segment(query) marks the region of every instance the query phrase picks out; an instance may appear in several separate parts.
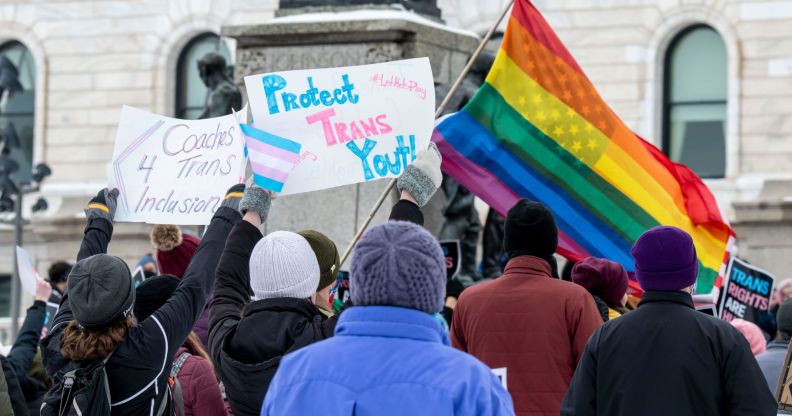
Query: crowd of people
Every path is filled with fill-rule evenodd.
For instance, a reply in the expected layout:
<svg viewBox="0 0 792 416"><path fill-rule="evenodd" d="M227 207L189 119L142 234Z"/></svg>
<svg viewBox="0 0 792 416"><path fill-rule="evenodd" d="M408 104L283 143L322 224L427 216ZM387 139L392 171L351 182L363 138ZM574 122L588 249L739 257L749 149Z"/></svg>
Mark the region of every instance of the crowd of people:
<svg viewBox="0 0 792 416"><path fill-rule="evenodd" d="M260 232L269 215L272 194L256 185L238 185L229 189L200 239L172 225L155 225L150 233L155 253L140 260L148 278L136 287L126 261L108 254L118 193L106 188L87 203L85 232L74 263L56 262L49 271L50 281L39 280L35 300L8 355L0 357L4 377L0 377L0 416L9 415L350 415L776 415L774 394L792 334L792 285L782 283L761 327L746 321L726 322L695 310L692 298L699 267L691 236L674 227L658 227L645 232L632 248L638 282L644 291L639 302L627 302L628 275L622 266L605 259L587 258L572 266L569 282L560 278L555 256L559 237L552 212L541 203L521 199L506 216L504 247L509 260L501 277L465 288L446 277L445 258L436 238L424 229L421 209L441 184L440 155L432 145L397 180L401 198L392 208L389 221L365 232L355 247L349 271L349 301L338 302L340 262L336 245L318 230ZM46 302L61 305L48 328L44 328Z"/></svg>

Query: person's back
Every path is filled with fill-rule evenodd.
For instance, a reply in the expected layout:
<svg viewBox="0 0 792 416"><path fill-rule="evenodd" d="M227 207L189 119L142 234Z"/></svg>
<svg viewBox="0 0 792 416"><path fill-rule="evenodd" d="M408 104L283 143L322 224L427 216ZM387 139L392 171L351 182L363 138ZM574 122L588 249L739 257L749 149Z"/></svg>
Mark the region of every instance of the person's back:
<svg viewBox="0 0 792 416"><path fill-rule="evenodd" d="M768 344L765 352L756 356L757 361L771 391L775 392L777 387L784 361L786 357L792 335L792 298L782 303L779 307L777 313L777 331L775 339Z"/></svg>
<svg viewBox="0 0 792 416"><path fill-rule="evenodd" d="M506 393L488 368L471 356L451 348L437 321L427 313L406 308L379 306L351 307L341 315L334 337L307 347L285 357L278 371L289 383L274 383L267 395L269 406L265 406L263 415L299 414L364 415L473 415L512 414L511 404Z"/></svg>
<svg viewBox="0 0 792 416"><path fill-rule="evenodd" d="M763 381L761 373L745 338L727 322L696 312L690 292L698 276L698 261L692 239L684 232L672 227L656 227L639 238L632 250L636 263L636 276L645 292L637 309L602 326L591 337L562 404L561 414L578 416L599 415L607 416L648 415L700 416L705 415L775 415L775 401Z"/></svg>
<svg viewBox="0 0 792 416"><path fill-rule="evenodd" d="M556 231L552 215L543 205L522 200L507 215L505 247L510 257L503 276L495 280L469 288L461 295L454 312L451 337L454 346L471 354L492 368L506 368L507 384L518 414L558 415L560 404L588 338L602 322L591 295L581 286L553 278L549 258L556 249ZM528 235L544 241L518 241Z"/></svg>

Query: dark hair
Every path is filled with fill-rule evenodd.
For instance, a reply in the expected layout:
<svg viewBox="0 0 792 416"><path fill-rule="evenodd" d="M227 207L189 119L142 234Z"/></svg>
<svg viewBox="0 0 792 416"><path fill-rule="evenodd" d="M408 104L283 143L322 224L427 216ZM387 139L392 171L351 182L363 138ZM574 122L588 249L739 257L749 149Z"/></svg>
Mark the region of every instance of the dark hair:
<svg viewBox="0 0 792 416"><path fill-rule="evenodd" d="M86 329L79 326L76 320L72 320L65 329L61 341L61 353L64 357L74 361L81 361L103 359L109 356L118 346L122 342L126 339L128 329L136 324L135 318L130 315L116 321L108 327L100 329Z"/></svg>
<svg viewBox="0 0 792 416"><path fill-rule="evenodd" d="M53 263L50 267L48 271L49 281L54 284L61 283L65 283L71 270L73 266L69 263L64 261L58 261Z"/></svg>

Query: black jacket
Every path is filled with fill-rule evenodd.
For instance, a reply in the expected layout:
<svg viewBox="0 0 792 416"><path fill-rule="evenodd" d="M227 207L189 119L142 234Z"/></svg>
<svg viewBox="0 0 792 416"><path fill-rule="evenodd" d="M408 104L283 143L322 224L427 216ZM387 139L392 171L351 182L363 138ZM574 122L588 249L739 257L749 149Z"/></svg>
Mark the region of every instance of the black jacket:
<svg viewBox="0 0 792 416"><path fill-rule="evenodd" d="M47 386L35 378L28 376L28 371L38 351L40 337L46 314L46 303L42 301L36 301L28 309L23 323L19 331L16 339L7 357L8 363L16 375L21 390L26 401L29 414L38 414L43 396L47 390Z"/></svg>
<svg viewBox="0 0 792 416"><path fill-rule="evenodd" d="M19 379L7 357L0 355L0 364L2 367L5 379L7 384L8 396L9 396L14 415L19 415L26 416L30 414L27 405L23 392L20 386Z"/></svg>
<svg viewBox="0 0 792 416"><path fill-rule="evenodd" d="M561 414L578 416L597 415L608 416L659 415L690 416L743 415L776 415L776 404L745 338L727 322L695 311L691 295L683 292L645 292L637 309L600 327L590 338L567 393L562 403Z"/></svg>
<svg viewBox="0 0 792 416"><path fill-rule="evenodd" d="M155 415L167 393L167 382L173 356L186 339L203 308L212 284L215 270L227 236L233 225L241 219L240 214L233 209L222 207L217 210L177 288L166 304L145 320L129 330L126 339L113 353L106 366L110 389L113 415ZM67 293L55 318L52 329L43 342L45 348L43 356L48 372L52 377L68 361L60 355L60 343L64 328L73 318ZM77 261L101 253L105 253L112 234L112 224L104 219L93 219L87 225Z"/></svg>
<svg viewBox="0 0 792 416"><path fill-rule="evenodd" d="M233 229L228 237L217 271L213 299L210 307L209 346L211 357L217 373L224 385L228 400L235 415L259 415L265 394L283 355L331 336L332 332L329 327L325 327L326 317L308 300L286 298L268 299L250 302L249 261L253 249L262 236L258 228L245 221L240 221Z"/></svg>

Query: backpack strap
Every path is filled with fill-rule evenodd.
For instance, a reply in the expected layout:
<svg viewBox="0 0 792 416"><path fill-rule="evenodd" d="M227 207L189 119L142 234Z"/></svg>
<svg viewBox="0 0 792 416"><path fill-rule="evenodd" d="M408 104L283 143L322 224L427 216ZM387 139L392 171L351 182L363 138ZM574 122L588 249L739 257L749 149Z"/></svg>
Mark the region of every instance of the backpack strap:
<svg viewBox="0 0 792 416"><path fill-rule="evenodd" d="M178 375L186 361L191 355L189 352L184 352L177 356L173 362L168 381L169 385L173 387L173 402L176 408L175 411L176 416L185 416L183 393L180 382L178 379Z"/></svg>

